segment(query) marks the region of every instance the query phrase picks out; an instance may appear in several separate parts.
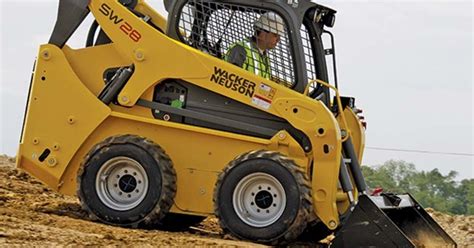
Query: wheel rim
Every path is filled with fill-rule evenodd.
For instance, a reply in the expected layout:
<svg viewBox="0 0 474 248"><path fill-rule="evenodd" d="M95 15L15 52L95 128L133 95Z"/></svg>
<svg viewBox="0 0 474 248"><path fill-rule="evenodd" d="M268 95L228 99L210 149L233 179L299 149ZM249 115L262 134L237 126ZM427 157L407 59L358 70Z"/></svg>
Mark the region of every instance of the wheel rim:
<svg viewBox="0 0 474 248"><path fill-rule="evenodd" d="M286 196L284 188L276 178L266 173L252 173L240 180L233 193L233 206L236 213L243 222L253 227L265 227L271 225L279 219L283 213L286 206Z"/></svg>
<svg viewBox="0 0 474 248"><path fill-rule="evenodd" d="M146 172L141 164L135 160L127 157L115 157L105 162L98 172L96 179L96 188L99 199L109 208L119 211L126 211L135 207L141 203L145 197L148 189L148 178Z"/></svg>

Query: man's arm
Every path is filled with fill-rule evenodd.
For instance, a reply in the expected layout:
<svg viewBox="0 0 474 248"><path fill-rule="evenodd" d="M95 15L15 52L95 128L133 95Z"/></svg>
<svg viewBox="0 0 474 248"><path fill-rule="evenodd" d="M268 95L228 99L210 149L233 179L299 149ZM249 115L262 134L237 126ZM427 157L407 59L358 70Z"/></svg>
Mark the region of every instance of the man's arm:
<svg viewBox="0 0 474 248"><path fill-rule="evenodd" d="M244 47L240 45L235 45L233 48L228 51L226 58L227 61L231 63L240 67L242 67L246 59L246 51Z"/></svg>

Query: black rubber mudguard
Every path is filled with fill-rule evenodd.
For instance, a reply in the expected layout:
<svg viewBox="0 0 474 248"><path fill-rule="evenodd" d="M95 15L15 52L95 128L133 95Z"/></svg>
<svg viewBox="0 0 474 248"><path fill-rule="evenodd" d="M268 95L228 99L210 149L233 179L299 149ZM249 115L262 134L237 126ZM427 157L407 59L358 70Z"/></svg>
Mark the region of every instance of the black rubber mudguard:
<svg viewBox="0 0 474 248"><path fill-rule="evenodd" d="M397 195L392 195L388 194L385 196L374 196L360 195L357 203L350 214L345 219L340 229L336 232L336 236L330 247L382 247L386 248L393 247L458 247L454 241L409 194Z"/></svg>

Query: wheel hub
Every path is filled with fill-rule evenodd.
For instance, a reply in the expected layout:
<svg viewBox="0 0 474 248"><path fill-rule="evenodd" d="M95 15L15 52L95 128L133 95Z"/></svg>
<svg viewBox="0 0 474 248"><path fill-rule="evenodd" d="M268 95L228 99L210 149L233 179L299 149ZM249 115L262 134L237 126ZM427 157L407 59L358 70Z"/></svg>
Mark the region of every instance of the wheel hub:
<svg viewBox="0 0 474 248"><path fill-rule="evenodd" d="M119 186L121 191L128 193L132 192L137 186L137 180L131 175L128 174L123 176L119 179Z"/></svg>
<svg viewBox="0 0 474 248"><path fill-rule="evenodd" d="M135 207L141 203L145 197L148 189L148 184L147 175L141 164L135 160L127 157L116 157L105 162L97 173L96 184L97 195L104 205L112 209L119 211L126 211Z"/></svg>
<svg viewBox="0 0 474 248"><path fill-rule="evenodd" d="M250 174L240 180L235 189L233 195L233 204L235 212L240 219L245 223L253 227L265 227L270 225L277 221L280 218L284 211L286 206L286 196L284 188L276 178L268 174L259 172Z"/></svg>
<svg viewBox="0 0 474 248"><path fill-rule="evenodd" d="M255 203L257 206L258 207L262 209L266 209L270 207L272 205L273 201L273 196L269 192L264 190L257 193L255 197Z"/></svg>

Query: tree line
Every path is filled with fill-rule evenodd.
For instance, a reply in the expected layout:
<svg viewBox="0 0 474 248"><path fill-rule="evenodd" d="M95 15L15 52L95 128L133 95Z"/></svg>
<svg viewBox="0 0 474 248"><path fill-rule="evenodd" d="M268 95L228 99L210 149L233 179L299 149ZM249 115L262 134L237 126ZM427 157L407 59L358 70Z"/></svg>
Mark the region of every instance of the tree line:
<svg viewBox="0 0 474 248"><path fill-rule="evenodd" d="M382 165L374 167L362 166L363 173L370 188L382 187L384 192L389 192L401 194L404 193L409 193L425 208L430 207L439 211L454 214L474 215L474 179L470 178L459 182L454 179L459 173L455 171L451 171L446 175L441 174L437 168L430 171L420 171L416 170L415 165L401 160L389 160Z"/></svg>

